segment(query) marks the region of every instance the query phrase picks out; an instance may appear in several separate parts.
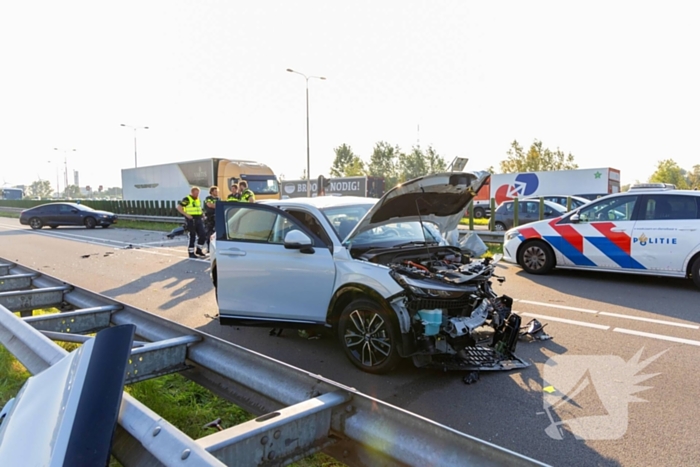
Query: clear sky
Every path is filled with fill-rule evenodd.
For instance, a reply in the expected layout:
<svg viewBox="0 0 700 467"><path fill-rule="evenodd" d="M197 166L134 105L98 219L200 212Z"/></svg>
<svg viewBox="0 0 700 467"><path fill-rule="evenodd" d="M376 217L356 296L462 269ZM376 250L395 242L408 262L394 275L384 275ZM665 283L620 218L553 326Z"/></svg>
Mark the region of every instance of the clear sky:
<svg viewBox="0 0 700 467"><path fill-rule="evenodd" d="M79 170L81 185L121 186L121 168L134 167L134 131L119 125L150 126L138 132L138 166L213 157L252 159L266 163L287 179L299 178L306 166L305 82L301 76L285 72L287 68L327 77L326 81L310 79L311 176L328 173L337 146L345 143L367 161L375 143L381 139L409 151L414 144L432 145L448 162L457 156L470 158L467 169L478 170L500 163L514 138L526 147L537 138L547 147L573 153L581 168L610 167L621 169L622 184L649 178L659 159L672 158L687 170L700 161L695 139L700 121L699 9L695 2L601 1L574 2L516 1L487 2L390 0L358 1L236 1L126 0L118 1L5 1L0 8L0 93L2 184L28 184L39 178L55 181L57 170Z"/></svg>

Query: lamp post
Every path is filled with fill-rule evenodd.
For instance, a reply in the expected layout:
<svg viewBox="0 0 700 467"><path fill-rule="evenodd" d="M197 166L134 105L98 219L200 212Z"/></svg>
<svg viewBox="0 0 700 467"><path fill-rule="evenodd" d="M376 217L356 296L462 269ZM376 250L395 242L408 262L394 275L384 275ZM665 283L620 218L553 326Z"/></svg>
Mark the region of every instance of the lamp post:
<svg viewBox="0 0 700 467"><path fill-rule="evenodd" d="M133 129L134 135L134 151L135 167L137 167L137 130L142 129L149 129L149 127L145 126L140 127L127 125L122 123L121 126Z"/></svg>
<svg viewBox="0 0 700 467"><path fill-rule="evenodd" d="M308 76L300 72L288 68L286 71L291 73L295 73L305 78L306 84L306 126L307 148L307 169L306 173L307 181L307 197L311 197L311 192L310 159L309 129L309 90L308 83L310 78L316 78L322 80L326 80L326 77L316 76Z"/></svg>
<svg viewBox="0 0 700 467"><path fill-rule="evenodd" d="M74 152L77 150L75 149L64 149L54 148L54 150L58 151L62 151L64 154L64 195L65 197L65 192L68 186L67 164L67 153L70 151ZM57 190L58 190L58 175L57 177ZM57 191L57 195L60 193ZM60 161L57 163L60 164Z"/></svg>

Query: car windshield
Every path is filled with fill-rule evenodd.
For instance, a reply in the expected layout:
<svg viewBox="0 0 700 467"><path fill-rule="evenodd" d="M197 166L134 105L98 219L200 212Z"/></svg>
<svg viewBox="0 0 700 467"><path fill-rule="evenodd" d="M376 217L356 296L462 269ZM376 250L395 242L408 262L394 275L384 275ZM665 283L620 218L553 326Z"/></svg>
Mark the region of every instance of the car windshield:
<svg viewBox="0 0 700 467"><path fill-rule="evenodd" d="M261 195L272 194L277 194L279 191L279 186L277 180L273 179L257 180L248 178L247 180L248 186L253 193Z"/></svg>
<svg viewBox="0 0 700 467"><path fill-rule="evenodd" d="M420 222L416 221L398 221L373 228L356 236L352 240L353 246L368 246L379 245L386 247L425 241L439 243L442 239L437 226L429 222L424 222L425 229L422 233ZM344 240L373 205L366 204L364 205L353 205L332 207L321 210L334 228L340 239Z"/></svg>
<svg viewBox="0 0 700 467"><path fill-rule="evenodd" d="M373 205L374 204L365 204L361 205L352 205L332 207L322 209L322 211L331 224L341 240L344 240Z"/></svg>
<svg viewBox="0 0 700 467"><path fill-rule="evenodd" d="M421 223L417 221L399 222L391 223L376 227L360 234L352 239L353 246L360 246L379 245L388 247L406 244L429 242L439 243L441 239L438 233L437 227L427 221L423 223L425 228L421 230Z"/></svg>

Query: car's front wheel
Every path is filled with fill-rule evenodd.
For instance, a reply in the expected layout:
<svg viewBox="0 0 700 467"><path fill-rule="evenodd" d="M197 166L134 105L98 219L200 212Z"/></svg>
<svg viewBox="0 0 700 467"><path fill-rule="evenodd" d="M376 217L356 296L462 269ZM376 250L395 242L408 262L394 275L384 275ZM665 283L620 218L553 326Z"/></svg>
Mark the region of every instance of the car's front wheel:
<svg viewBox="0 0 700 467"><path fill-rule="evenodd" d="M694 282L696 286L700 288L700 257L697 257L693 263L691 267L691 274Z"/></svg>
<svg viewBox="0 0 700 467"><path fill-rule="evenodd" d="M43 223L41 219L36 217L30 219L29 224L32 229L40 229L43 227Z"/></svg>
<svg viewBox="0 0 700 467"><path fill-rule="evenodd" d="M486 215L486 213L484 209L479 207L475 208L474 209L474 214L473 212L474 218L480 219L485 217Z"/></svg>
<svg viewBox="0 0 700 467"><path fill-rule="evenodd" d="M92 217L86 217L84 221L85 227L89 229L94 229L96 225L97 224L95 219Z"/></svg>
<svg viewBox="0 0 700 467"><path fill-rule="evenodd" d="M518 263L526 272L534 274L546 274L555 266L555 259L553 250L544 242L540 240L534 240L521 246L518 253Z"/></svg>
<svg viewBox="0 0 700 467"><path fill-rule="evenodd" d="M400 334L395 318L380 305L374 301L367 299L357 299L350 303L341 313L338 324L338 335L345 352L353 364L365 372L376 374L382 374L387 373L394 369L400 360L398 349Z"/></svg>
<svg viewBox="0 0 700 467"><path fill-rule="evenodd" d="M507 229L505 224L501 222L495 222L495 230L498 231L506 231Z"/></svg>

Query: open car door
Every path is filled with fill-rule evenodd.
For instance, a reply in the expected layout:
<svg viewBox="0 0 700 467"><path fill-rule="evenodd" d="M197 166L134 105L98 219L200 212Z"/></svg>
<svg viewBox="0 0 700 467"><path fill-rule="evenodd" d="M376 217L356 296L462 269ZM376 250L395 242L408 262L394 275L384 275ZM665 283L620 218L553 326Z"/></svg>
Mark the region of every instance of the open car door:
<svg viewBox="0 0 700 467"><path fill-rule="evenodd" d="M221 202L217 204L215 266L220 322L224 324L271 325L278 323L287 327L294 325L325 324L328 305L330 301L335 279L335 267L330 247L293 217L279 209L263 204L233 202Z"/></svg>

